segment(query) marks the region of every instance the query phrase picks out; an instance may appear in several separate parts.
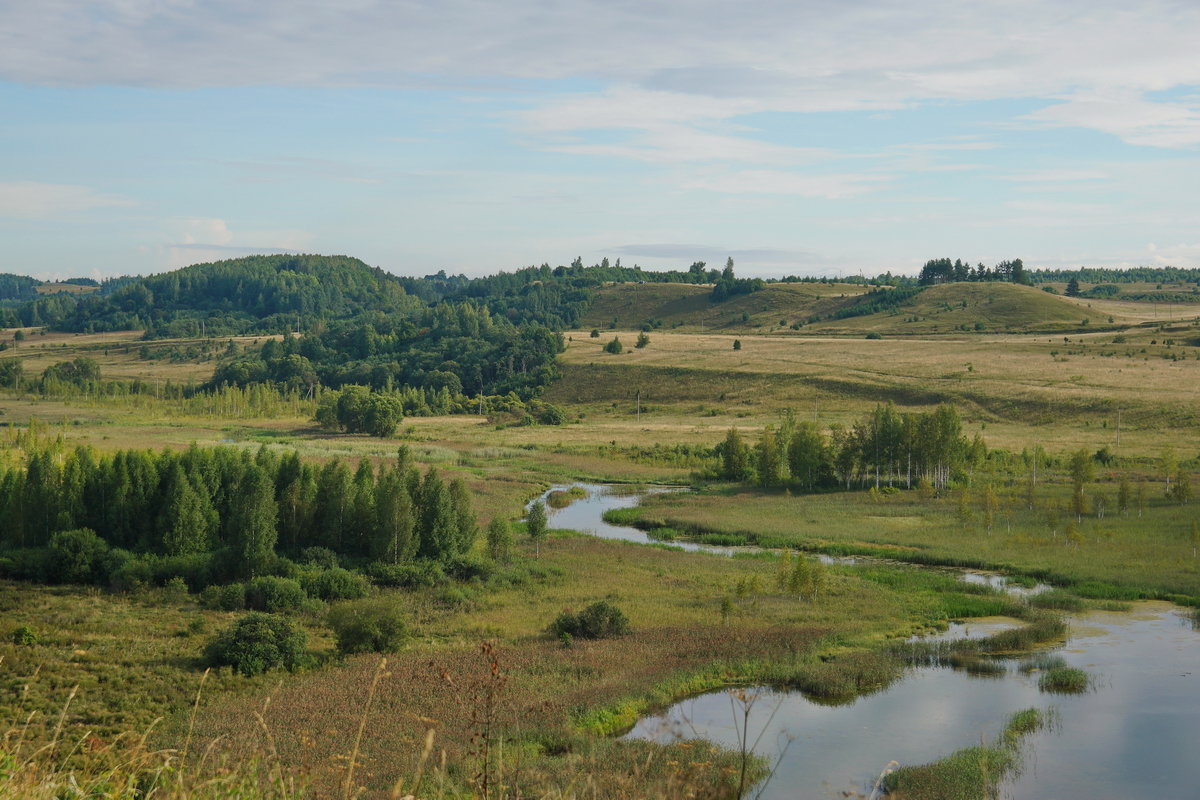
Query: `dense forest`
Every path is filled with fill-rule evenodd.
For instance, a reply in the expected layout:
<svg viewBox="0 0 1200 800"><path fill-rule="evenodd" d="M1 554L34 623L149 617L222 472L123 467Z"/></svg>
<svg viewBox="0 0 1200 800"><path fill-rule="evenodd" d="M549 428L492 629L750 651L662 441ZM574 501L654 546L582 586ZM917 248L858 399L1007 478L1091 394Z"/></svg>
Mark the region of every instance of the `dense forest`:
<svg viewBox="0 0 1200 800"><path fill-rule="evenodd" d="M354 469L337 459L321 465L301 461L298 454L194 446L183 452L126 450L102 455L84 446L67 452L60 443L39 444L36 429L21 435L14 462L0 470L0 511L6 523L0 531L0 575L45 581L110 584L120 588L181 578L193 589L265 576L294 577L297 561L329 567L339 563L360 566L383 581L404 582L418 562L452 568L473 546L477 533L470 492L460 478L446 483L432 467L421 476L402 447L396 460L377 471L366 459Z"/></svg>

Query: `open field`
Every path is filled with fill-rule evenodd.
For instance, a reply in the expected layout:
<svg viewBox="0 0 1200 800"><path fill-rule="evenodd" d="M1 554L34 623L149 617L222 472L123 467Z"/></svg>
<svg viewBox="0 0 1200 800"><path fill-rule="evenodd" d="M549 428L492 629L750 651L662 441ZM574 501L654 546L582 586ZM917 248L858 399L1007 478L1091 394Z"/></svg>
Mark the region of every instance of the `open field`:
<svg viewBox="0 0 1200 800"><path fill-rule="evenodd" d="M842 552L865 552L924 563L957 564L1009 571L1072 584L1097 581L1156 594L1178 594L1200 598L1200 566L1191 528L1200 516L1195 507L1162 499L1163 482L1156 476L1144 476L1142 509L1131 507L1124 515L1117 510L1116 487L1111 479L1088 485L1089 513L1078 521L1069 509L1070 488L1062 482L1044 482L1034 490L1032 504L1024 486L998 485L990 528L981 487L990 481L986 475L977 475L974 489L923 500L916 491L874 496L862 491L793 496L786 492L735 491L683 496L659 495L646 499L641 516L673 528L737 535L752 543Z"/></svg>
<svg viewBox="0 0 1200 800"><path fill-rule="evenodd" d="M964 492L923 499L916 491L877 495L858 490L808 495L712 486L700 494L656 496L646 503L645 516L676 527L801 548L891 554L934 563L986 564L1078 585L1091 581L1148 593L1200 596L1193 530L1196 506L1163 500L1159 461L1169 447L1192 473L1199 451L1200 330L1190 321L1156 325L1145 304L1057 298L1036 290L1017 308L992 285L967 286L966 307L941 307L933 289L914 311L847 319L792 329L785 308L832 308L863 287L799 283L732 300L713 311L702 287L626 284L591 312L618 318L618 330L570 331L559 380L543 396L566 411L566 425L525 425L473 416L408 418L392 438L329 434L315 426L311 401L283 402L268 415L239 406L200 408L150 395L49 397L0 391L1 438L37 419L51 437L104 450L185 448L192 442L297 451L304 459L388 462L406 444L417 462L467 481L479 521L520 518L522 505L550 484L580 480L684 484L714 462L709 450L735 425L751 443L787 409L822 428L852 424L881 402L918 412L947 401L962 411L966 434L1013 453L1040 445L1053 456L1109 448L1116 461L1085 487L1090 510L1080 521L1066 511L1070 492L1061 460L1041 478L1031 511L1017 460L979 469ZM364 710L378 660L364 655L338 661L319 611L300 614L318 670L249 680L221 672L208 680L197 735L205 741L222 735L226 752L277 752L289 774L303 774L323 797L337 793L360 720L368 725L357 779L378 797L415 772L429 729L435 731L431 769L447 792L478 780L481 698L494 688L498 779L535 796L560 786L591 796L681 796L727 786L730 756L695 746L628 745L591 734L615 732L643 712L695 691L817 669L820 657L855 656L995 600L962 597L955 589L883 582L832 567L827 590L813 602L777 591L777 558L719 558L563 535L543 543L538 560L522 536L512 575L403 591L402 598L414 637L388 662L369 711ZM36 710L43 738L66 691L81 686L68 718L73 735L91 730L101 744L167 714L156 743L178 747L200 672L197 660L204 641L234 615L199 609L193 596L167 598L158 590L133 596L4 584L0 684L15 710ZM1 356L21 358L28 376L78 355L96 359L104 379L197 383L208 377L228 339L140 342L137 334L29 335ZM543 634L555 614L604 598L617 604L633 622L629 637L564 646ZM1122 472L1144 488L1142 508L1118 515L1115 480ZM673 307L644 349L633 348L644 315ZM36 648L8 643L20 623L46 633ZM493 645L504 685L493 682L483 642ZM981 493L987 484L998 493L989 528ZM601 349L616 334L628 349L618 356ZM273 744L247 709L262 709ZM984 313L992 328L960 329ZM1058 333L1019 333L1058 325ZM137 630L135 646L121 636Z"/></svg>

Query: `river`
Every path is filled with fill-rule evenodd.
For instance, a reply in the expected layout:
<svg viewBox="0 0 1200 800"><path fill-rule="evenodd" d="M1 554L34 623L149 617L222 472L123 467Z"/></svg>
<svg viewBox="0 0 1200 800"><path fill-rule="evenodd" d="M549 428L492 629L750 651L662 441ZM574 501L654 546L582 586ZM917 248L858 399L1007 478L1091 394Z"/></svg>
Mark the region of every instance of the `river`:
<svg viewBox="0 0 1200 800"><path fill-rule="evenodd" d="M1183 610L1167 603L1143 602L1127 612L1092 611L1069 616L1070 632L1065 644L1053 650L1070 665L1087 670L1094 680L1094 690L1080 695L1049 695L1038 690L1037 675L1018 672L1018 660L1006 661L1004 674L983 678L948 668L914 667L888 689L837 707L815 703L798 693L752 688L748 729L757 753L776 766L771 779L751 794L766 799L867 797L880 772L891 762L920 765L998 735L1011 713L1031 706L1053 711L1054 724L1026 738L1024 768L1002 785L1002 796L1016 800L1119 800L1200 798L1200 786L1192 760L1200 743L1200 636ZM737 750L735 719L741 720L742 707L730 693L721 691L689 699L640 722L626 735L663 742L700 737ZM600 517L606 509L636 505L641 496L595 484L580 484L589 495L563 509L549 509L551 525L633 542L650 542L642 531L604 522ZM1004 620L952 626L950 635L980 635ZM999 582L980 573L964 573L964 580ZM729 548L692 547L688 548L730 553Z"/></svg>

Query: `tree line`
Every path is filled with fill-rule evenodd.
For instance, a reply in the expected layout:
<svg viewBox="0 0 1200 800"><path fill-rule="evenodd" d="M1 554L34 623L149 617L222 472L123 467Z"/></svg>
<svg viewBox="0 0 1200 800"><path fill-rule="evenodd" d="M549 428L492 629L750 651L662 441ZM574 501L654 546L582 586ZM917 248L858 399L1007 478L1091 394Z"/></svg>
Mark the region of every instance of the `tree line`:
<svg viewBox="0 0 1200 800"><path fill-rule="evenodd" d="M715 476L728 480L768 487L794 486L805 491L837 487L899 485L910 487L923 480L936 488L946 488L966 466L984 459L987 449L980 437L970 440L963 435L961 419L955 407L945 403L930 412L900 414L891 403L882 405L850 427L835 425L827 435L810 422L798 422L792 413L786 414L780 426L766 426L756 444L747 443L737 429L732 427L717 449L719 461Z"/></svg>
<svg viewBox="0 0 1200 800"><path fill-rule="evenodd" d="M61 566L84 558L96 571L109 574L134 560L152 564L163 575L173 571L195 588L273 574L287 574L289 559L312 557L314 549L353 564L398 567L422 561L448 563L470 551L478 532L469 489L461 479L446 480L432 466L422 475L403 446L394 461L377 469L365 458L354 469L337 458L321 466L301 461L296 451L280 455L263 447L256 453L232 447L191 447L183 452L126 450L101 455L86 446L68 450L59 442L42 445L35 430L21 435L17 462L0 469L0 572L20 577L60 577Z"/></svg>
<svg viewBox="0 0 1200 800"><path fill-rule="evenodd" d="M953 262L946 258L928 260L921 270L918 279L919 285L933 285L943 283L968 281L979 282L1008 282L1026 285L1032 284L1031 275L1025 268L1020 258L1009 261L1002 261L990 268L980 262L974 269L968 263L956 258Z"/></svg>

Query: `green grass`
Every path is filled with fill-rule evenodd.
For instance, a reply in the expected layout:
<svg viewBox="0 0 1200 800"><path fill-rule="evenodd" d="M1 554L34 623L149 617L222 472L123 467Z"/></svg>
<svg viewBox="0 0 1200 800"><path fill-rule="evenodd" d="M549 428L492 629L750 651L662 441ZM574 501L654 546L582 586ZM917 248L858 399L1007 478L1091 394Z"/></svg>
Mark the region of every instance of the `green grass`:
<svg viewBox="0 0 1200 800"><path fill-rule="evenodd" d="M1041 483L1031 511L1015 476L1008 487L1000 481L1000 505L990 532L971 493L964 522L955 496L924 500L913 490L874 498L861 491L798 495L746 489L728 492L713 488L701 494L656 495L623 517L627 522L637 515L651 523L683 530L741 536L749 542L770 547L793 547L839 555L866 555L921 564L999 570L1057 584L1079 598L1118 601L1158 598L1177 602L1200 596L1200 562L1193 558L1189 537L1192 509L1148 493L1144 511L1086 517L1078 526L1082 537L1072 540L1065 535L1070 488L1060 479ZM1091 484L1090 497L1105 496L1110 510L1115 506L1113 482ZM1033 603L1056 604L1061 608L1077 609L1077 601L1060 591Z"/></svg>
<svg viewBox="0 0 1200 800"><path fill-rule="evenodd" d="M929 764L916 766L901 766L886 777L885 783L890 796L902 800L991 800L1003 779L1019 770L1022 761L1020 747L1022 738L1046 726L1050 721L1045 713L1031 708L1016 713L1009 718L1002 733L992 742L962 749Z"/></svg>
<svg viewBox="0 0 1200 800"><path fill-rule="evenodd" d="M1085 670L1063 666L1057 666L1043 672L1039 677L1039 689L1044 692L1063 694L1076 694L1088 691L1091 686L1091 680Z"/></svg>

